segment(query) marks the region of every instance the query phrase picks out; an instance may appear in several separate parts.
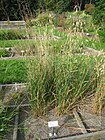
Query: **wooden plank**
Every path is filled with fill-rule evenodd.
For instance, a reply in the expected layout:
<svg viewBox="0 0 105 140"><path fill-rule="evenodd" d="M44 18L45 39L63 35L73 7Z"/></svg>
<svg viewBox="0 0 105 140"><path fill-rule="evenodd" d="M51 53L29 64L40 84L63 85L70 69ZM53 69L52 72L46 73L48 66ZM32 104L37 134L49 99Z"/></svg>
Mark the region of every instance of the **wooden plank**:
<svg viewBox="0 0 105 140"><path fill-rule="evenodd" d="M73 111L73 114L75 118L76 119L79 126L83 134L84 134L88 133L80 117L77 111L76 110L75 108Z"/></svg>
<svg viewBox="0 0 105 140"><path fill-rule="evenodd" d="M91 133L89 133L83 134L69 137L60 138L56 138L56 140L96 140L105 139L105 130L100 131Z"/></svg>
<svg viewBox="0 0 105 140"><path fill-rule="evenodd" d="M13 134L13 140L17 140L18 127L19 115L19 106L17 109L17 113L15 117L15 124Z"/></svg>
<svg viewBox="0 0 105 140"><path fill-rule="evenodd" d="M27 83L17 83L13 84L0 84L0 87L4 87L17 86L24 86L29 84Z"/></svg>
<svg viewBox="0 0 105 140"><path fill-rule="evenodd" d="M0 21L0 29L19 29L26 28L26 24L25 21Z"/></svg>
<svg viewBox="0 0 105 140"><path fill-rule="evenodd" d="M4 106L7 107L11 108L20 107L27 107L32 105L28 104L21 104L19 105L14 105Z"/></svg>
<svg viewBox="0 0 105 140"><path fill-rule="evenodd" d="M23 20L19 20L21 21L0 21L0 24L16 24L14 23L18 24L17 23L25 24L25 21Z"/></svg>
<svg viewBox="0 0 105 140"><path fill-rule="evenodd" d="M0 86L0 93L2 90L2 86Z"/></svg>
<svg viewBox="0 0 105 140"><path fill-rule="evenodd" d="M10 60L21 59L34 58L36 58L36 56L19 56L15 57L0 57L0 60Z"/></svg>

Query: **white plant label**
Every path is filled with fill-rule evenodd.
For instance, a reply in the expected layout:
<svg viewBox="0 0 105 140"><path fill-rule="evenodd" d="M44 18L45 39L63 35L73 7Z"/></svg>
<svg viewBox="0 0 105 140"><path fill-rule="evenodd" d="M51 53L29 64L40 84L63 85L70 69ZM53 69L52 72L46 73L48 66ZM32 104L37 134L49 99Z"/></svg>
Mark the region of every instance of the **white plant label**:
<svg viewBox="0 0 105 140"><path fill-rule="evenodd" d="M59 125L58 126L58 121L50 121L49 120L48 125L49 128L54 127L58 127Z"/></svg>

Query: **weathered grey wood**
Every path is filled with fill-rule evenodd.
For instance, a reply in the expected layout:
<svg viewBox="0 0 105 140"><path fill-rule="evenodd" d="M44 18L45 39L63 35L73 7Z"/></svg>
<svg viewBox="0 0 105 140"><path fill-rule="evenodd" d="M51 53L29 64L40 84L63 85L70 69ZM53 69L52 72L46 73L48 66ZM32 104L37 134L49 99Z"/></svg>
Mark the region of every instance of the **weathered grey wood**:
<svg viewBox="0 0 105 140"><path fill-rule="evenodd" d="M27 107L32 105L28 104L21 104L19 105L14 105L4 106L7 107L11 108L20 107Z"/></svg>
<svg viewBox="0 0 105 140"><path fill-rule="evenodd" d="M22 29L26 27L26 25L25 21L0 21L0 29Z"/></svg>
<svg viewBox="0 0 105 140"><path fill-rule="evenodd" d="M19 115L19 106L17 109L17 113L15 117L15 124L13 134L13 140L17 140L18 127Z"/></svg>
<svg viewBox="0 0 105 140"><path fill-rule="evenodd" d="M88 133L79 115L77 111L76 110L75 108L73 111L73 114L82 132L84 134Z"/></svg>
<svg viewBox="0 0 105 140"><path fill-rule="evenodd" d="M0 84L0 87L4 87L17 86L24 86L28 84L26 83L17 83L13 84Z"/></svg>
<svg viewBox="0 0 105 140"><path fill-rule="evenodd" d="M21 59L34 58L36 57L34 56L19 56L15 57L0 57L0 60L10 60Z"/></svg>
<svg viewBox="0 0 105 140"><path fill-rule="evenodd" d="M2 90L2 86L0 86L0 93Z"/></svg>
<svg viewBox="0 0 105 140"><path fill-rule="evenodd" d="M58 138L55 140L96 140L105 139L105 130L100 131L91 133L83 134L74 136L62 138Z"/></svg>

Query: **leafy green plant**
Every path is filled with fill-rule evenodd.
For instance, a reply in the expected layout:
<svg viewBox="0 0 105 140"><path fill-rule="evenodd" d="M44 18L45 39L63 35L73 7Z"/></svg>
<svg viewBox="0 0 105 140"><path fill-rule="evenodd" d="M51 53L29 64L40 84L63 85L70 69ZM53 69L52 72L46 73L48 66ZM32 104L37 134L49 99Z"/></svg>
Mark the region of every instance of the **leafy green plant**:
<svg viewBox="0 0 105 140"><path fill-rule="evenodd" d="M92 16L94 24L98 25L98 31L97 32L100 38L100 42L101 41L105 43L105 1L103 0L99 0L101 1L97 2L94 10Z"/></svg>
<svg viewBox="0 0 105 140"><path fill-rule="evenodd" d="M93 19L93 22L98 25L101 26L105 23L105 1L103 0L101 0L97 2L95 6L95 8L92 15Z"/></svg>
<svg viewBox="0 0 105 140"><path fill-rule="evenodd" d="M0 60L0 71L1 75L0 78L0 83L8 83L21 82L19 83L23 82L26 82L27 79L25 78L27 77L26 74L26 69L25 60Z"/></svg>
<svg viewBox="0 0 105 140"><path fill-rule="evenodd" d="M11 40L18 39L22 39L26 38L26 31L24 30L18 31L20 30L16 30L10 29L12 30L0 30L0 40Z"/></svg>
<svg viewBox="0 0 105 140"><path fill-rule="evenodd" d="M101 42L105 43L105 25L104 25L100 28L99 29L97 32L99 36Z"/></svg>
<svg viewBox="0 0 105 140"><path fill-rule="evenodd" d="M29 45L34 44L38 41L32 40L1 40L0 43L0 48L9 48L16 47L17 48L21 46L26 46L27 47Z"/></svg>
<svg viewBox="0 0 105 140"><path fill-rule="evenodd" d="M4 49L0 49L0 57L9 57L10 55L9 51L8 51Z"/></svg>

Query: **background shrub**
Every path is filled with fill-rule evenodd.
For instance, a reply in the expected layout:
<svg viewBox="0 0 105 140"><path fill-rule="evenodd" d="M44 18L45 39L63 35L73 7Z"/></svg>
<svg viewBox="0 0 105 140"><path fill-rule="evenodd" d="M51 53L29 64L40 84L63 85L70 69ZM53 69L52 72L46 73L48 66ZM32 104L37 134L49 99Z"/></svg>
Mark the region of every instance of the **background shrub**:
<svg viewBox="0 0 105 140"><path fill-rule="evenodd" d="M101 41L104 42L105 42L105 1L103 0L99 0L101 1L97 2L94 10L92 15L94 24L98 25L99 27L99 28L98 32L97 32L99 36Z"/></svg>
<svg viewBox="0 0 105 140"><path fill-rule="evenodd" d="M105 24L105 1L103 0L99 0L101 1L97 2L92 15L93 17L93 22L98 25L100 26L104 24Z"/></svg>
<svg viewBox="0 0 105 140"><path fill-rule="evenodd" d="M104 25L100 28L99 29L97 32L99 36L100 40L100 41L105 43L105 25Z"/></svg>
<svg viewBox="0 0 105 140"><path fill-rule="evenodd" d="M94 5L90 3L91 4L85 4L85 12L91 14L94 9Z"/></svg>
<svg viewBox="0 0 105 140"><path fill-rule="evenodd" d="M27 22L27 26L39 26L52 25L53 24L53 20L54 16L53 13L49 12L48 14L48 12L44 13L44 12L40 14L37 16L37 18L30 20L32 21Z"/></svg>

